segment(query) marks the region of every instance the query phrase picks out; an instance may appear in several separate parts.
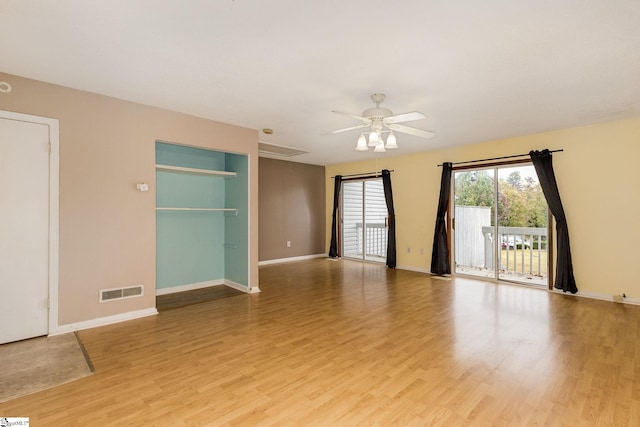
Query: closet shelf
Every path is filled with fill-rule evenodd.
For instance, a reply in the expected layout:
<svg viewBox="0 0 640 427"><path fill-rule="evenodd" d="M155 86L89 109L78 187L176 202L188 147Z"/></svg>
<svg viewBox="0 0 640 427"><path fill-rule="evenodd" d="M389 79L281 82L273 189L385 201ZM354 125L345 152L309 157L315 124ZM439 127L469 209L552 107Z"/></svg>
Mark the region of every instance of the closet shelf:
<svg viewBox="0 0 640 427"><path fill-rule="evenodd" d="M213 170L192 168L173 166L168 165L156 164L156 170L158 171L173 172L189 174L202 175L218 176L226 178L232 178L237 176L236 172Z"/></svg>

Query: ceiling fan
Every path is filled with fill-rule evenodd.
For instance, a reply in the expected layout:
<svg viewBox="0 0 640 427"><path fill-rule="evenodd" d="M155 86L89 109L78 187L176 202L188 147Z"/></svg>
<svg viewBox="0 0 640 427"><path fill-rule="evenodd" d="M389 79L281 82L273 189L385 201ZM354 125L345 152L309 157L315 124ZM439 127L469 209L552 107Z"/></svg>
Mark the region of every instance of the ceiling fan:
<svg viewBox="0 0 640 427"><path fill-rule="evenodd" d="M357 129L370 128L369 130L361 132L355 148L358 151L366 151L370 147L374 147L374 152L384 152L388 149L398 148L394 131L412 135L424 138L431 138L435 136L434 132L415 128L398 124L400 123L424 119L426 118L424 114L417 111L394 115L392 111L386 108L380 107L385 98L385 94L377 93L371 95L371 100L375 103L375 107L367 109L360 115L356 115L333 110L334 113L345 115L362 121L363 124L336 130L329 133L334 134ZM388 133L386 144L383 140L382 133ZM368 142L364 135L368 133Z"/></svg>

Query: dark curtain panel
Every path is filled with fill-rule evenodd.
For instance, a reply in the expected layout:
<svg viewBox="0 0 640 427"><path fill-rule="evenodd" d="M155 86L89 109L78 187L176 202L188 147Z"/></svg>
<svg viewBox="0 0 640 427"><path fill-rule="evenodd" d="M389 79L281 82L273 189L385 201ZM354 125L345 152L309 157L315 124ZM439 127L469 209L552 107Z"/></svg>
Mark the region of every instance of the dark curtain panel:
<svg viewBox="0 0 640 427"><path fill-rule="evenodd" d="M382 172L382 178L383 186L388 213L388 228L387 251L386 265L390 268L396 268L396 243L395 220L395 212L394 208L390 172L389 170L385 169Z"/></svg>
<svg viewBox="0 0 640 427"><path fill-rule="evenodd" d="M338 222L337 214L339 203L341 185L342 179L342 175L336 175L334 185L334 199L332 220L331 237L329 252L329 257L333 258L337 258L339 255L338 251L337 234L337 220Z"/></svg>
<svg viewBox="0 0 640 427"><path fill-rule="evenodd" d="M451 184L452 166L452 162L445 162L442 166L441 186L433 242L431 266L431 273L438 275L451 274L447 233L447 227L445 219L449 201Z"/></svg>
<svg viewBox="0 0 640 427"><path fill-rule="evenodd" d="M578 289L576 285L573 271L568 228L563 207L557 185L552 163L552 155L548 149L540 151L532 151L529 153L537 174L548 205L556 221L557 243L557 257L556 274L554 287L565 292L577 293Z"/></svg>

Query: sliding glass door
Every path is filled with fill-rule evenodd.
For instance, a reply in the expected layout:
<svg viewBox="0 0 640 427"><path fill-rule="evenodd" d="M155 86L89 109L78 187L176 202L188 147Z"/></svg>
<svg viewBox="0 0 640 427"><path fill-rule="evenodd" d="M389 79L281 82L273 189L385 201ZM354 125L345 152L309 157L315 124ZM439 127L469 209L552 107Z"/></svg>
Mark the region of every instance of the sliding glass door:
<svg viewBox="0 0 640 427"><path fill-rule="evenodd" d="M454 273L484 277L495 278L496 274L493 261L495 250L495 244L493 239L495 223L495 171L491 169L479 169L475 170L454 171L454 198Z"/></svg>
<svg viewBox="0 0 640 427"><path fill-rule="evenodd" d="M454 195L453 199L454 217L454 247L455 273L539 285L548 285L548 209L533 166L527 164L454 171Z"/></svg>
<svg viewBox="0 0 640 427"><path fill-rule="evenodd" d="M382 180L378 179L344 181L342 185L342 210L342 240L342 257L349 258L380 262L385 262L387 245L387 211Z"/></svg>

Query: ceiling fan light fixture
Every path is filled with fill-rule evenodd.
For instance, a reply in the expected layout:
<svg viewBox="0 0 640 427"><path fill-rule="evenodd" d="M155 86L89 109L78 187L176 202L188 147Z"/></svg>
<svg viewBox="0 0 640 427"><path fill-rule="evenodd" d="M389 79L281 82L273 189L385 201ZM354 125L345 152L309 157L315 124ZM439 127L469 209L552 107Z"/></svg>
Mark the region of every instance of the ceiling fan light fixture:
<svg viewBox="0 0 640 427"><path fill-rule="evenodd" d="M386 152L385 147L383 142L381 140L375 147L373 151L376 153L382 153Z"/></svg>
<svg viewBox="0 0 640 427"><path fill-rule="evenodd" d="M398 148L397 142L395 134L391 131L388 136L387 139L385 147L387 149L393 149Z"/></svg>
<svg viewBox="0 0 640 427"><path fill-rule="evenodd" d="M395 132L412 135L421 138L429 139L435 136L434 132L401 124L402 123L426 119L426 117L422 112L414 111L399 114L395 114L389 109L379 106L385 99L385 95L381 93L375 93L370 97L376 107L365 109L361 115L334 111L333 112L361 121L361 124L332 131L329 133L334 134L364 128L359 137L355 149L358 151L367 151L367 147L373 147L375 152L380 153L390 149L398 149L397 138Z"/></svg>
<svg viewBox="0 0 640 427"><path fill-rule="evenodd" d="M369 135L368 146L372 147L376 147L379 144L380 140L378 133L374 131L371 131Z"/></svg>
<svg viewBox="0 0 640 427"><path fill-rule="evenodd" d="M364 134L361 133L357 141L357 144L355 148L356 151L364 151L368 150L367 142L365 137Z"/></svg>

